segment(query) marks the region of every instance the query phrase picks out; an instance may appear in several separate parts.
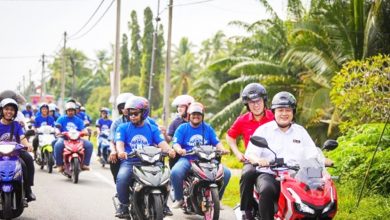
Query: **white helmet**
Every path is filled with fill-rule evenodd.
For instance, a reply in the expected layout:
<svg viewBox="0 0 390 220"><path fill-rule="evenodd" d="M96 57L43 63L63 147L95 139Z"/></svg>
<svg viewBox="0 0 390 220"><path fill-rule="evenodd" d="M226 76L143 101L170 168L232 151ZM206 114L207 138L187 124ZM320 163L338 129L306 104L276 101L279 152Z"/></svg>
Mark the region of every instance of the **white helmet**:
<svg viewBox="0 0 390 220"><path fill-rule="evenodd" d="M70 109L76 110L76 104L72 102L67 102L65 105L65 111L69 110Z"/></svg>
<svg viewBox="0 0 390 220"><path fill-rule="evenodd" d="M57 106L55 105L57 104L51 103L48 104L49 108L49 111L56 111Z"/></svg>
<svg viewBox="0 0 390 220"><path fill-rule="evenodd" d="M118 105L123 104L125 104L128 99L134 96L132 93L122 93L118 95L116 99L116 104L118 108Z"/></svg>
<svg viewBox="0 0 390 220"><path fill-rule="evenodd" d="M195 101L193 97L189 95L180 95L176 97L172 103L172 106L176 107L180 105L184 105L188 106Z"/></svg>

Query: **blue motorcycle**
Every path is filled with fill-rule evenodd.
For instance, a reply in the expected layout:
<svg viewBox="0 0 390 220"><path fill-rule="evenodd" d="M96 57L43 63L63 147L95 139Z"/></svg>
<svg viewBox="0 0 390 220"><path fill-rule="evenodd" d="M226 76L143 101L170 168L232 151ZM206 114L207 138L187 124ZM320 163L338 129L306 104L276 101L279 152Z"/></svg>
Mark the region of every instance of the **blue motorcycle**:
<svg viewBox="0 0 390 220"><path fill-rule="evenodd" d="M22 165L19 156L20 152L24 147L24 146L14 142L0 142L0 208L0 219L10 219L15 218L21 215L27 202L25 200L25 193L23 185L24 181L23 176Z"/></svg>
<svg viewBox="0 0 390 220"><path fill-rule="evenodd" d="M98 140L98 144L101 155L101 159L98 161L101 163L102 167L105 167L106 164L108 164L108 158L110 154L110 143L108 139L108 138L110 134L110 130L107 129L107 130L102 131Z"/></svg>

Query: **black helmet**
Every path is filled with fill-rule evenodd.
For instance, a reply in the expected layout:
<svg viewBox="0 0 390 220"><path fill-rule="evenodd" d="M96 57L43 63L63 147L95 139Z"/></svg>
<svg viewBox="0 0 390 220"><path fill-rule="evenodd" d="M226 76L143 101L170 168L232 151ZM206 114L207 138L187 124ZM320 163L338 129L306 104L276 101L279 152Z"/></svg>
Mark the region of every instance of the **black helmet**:
<svg viewBox="0 0 390 220"><path fill-rule="evenodd" d="M241 95L242 99L242 101L244 104L248 104L249 101L261 98L264 100L264 105L267 101L267 94L266 90L261 84L257 83L251 83L244 87Z"/></svg>
<svg viewBox="0 0 390 220"><path fill-rule="evenodd" d="M23 104L27 101L26 100L18 91L7 90L5 90L0 93L0 101L1 101L6 98L10 98L15 100L18 104Z"/></svg>
<svg viewBox="0 0 390 220"><path fill-rule="evenodd" d="M290 93L285 91L283 91L278 93L273 97L271 107L273 113L276 108L284 108L282 107L292 108L294 111L294 115L296 110L297 104L295 97Z"/></svg>

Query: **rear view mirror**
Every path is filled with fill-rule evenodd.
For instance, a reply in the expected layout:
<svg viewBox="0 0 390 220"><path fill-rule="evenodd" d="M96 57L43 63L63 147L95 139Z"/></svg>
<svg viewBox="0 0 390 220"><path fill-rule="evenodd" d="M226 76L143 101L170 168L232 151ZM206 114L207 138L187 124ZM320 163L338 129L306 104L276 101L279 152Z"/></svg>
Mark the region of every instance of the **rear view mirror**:
<svg viewBox="0 0 390 220"><path fill-rule="evenodd" d="M329 151L333 150L338 147L338 142L335 140L329 139L325 141L322 149L324 150L328 150Z"/></svg>
<svg viewBox="0 0 390 220"><path fill-rule="evenodd" d="M256 146L263 148L269 148L266 139L263 138L258 136L253 136L250 138L250 142Z"/></svg>

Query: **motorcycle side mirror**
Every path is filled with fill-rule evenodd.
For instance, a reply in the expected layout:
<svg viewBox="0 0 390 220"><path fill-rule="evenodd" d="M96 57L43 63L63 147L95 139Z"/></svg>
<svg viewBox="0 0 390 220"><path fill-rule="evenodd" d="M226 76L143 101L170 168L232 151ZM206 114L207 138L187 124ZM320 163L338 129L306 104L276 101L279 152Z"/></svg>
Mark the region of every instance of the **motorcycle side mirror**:
<svg viewBox="0 0 390 220"><path fill-rule="evenodd" d="M268 148L269 150L268 144L265 138L257 136L253 136L250 138L250 142L256 146L259 147L264 148Z"/></svg>
<svg viewBox="0 0 390 220"><path fill-rule="evenodd" d="M275 162L278 159L276 154L273 150L272 151L269 147L266 139L262 137L257 136L253 136L250 138L250 142L256 146L258 147L265 148L269 150L273 153L275 157Z"/></svg>
<svg viewBox="0 0 390 220"><path fill-rule="evenodd" d="M321 149L326 150L330 151L333 150L338 147L338 142L335 140L329 139L325 141L323 145L323 148Z"/></svg>

